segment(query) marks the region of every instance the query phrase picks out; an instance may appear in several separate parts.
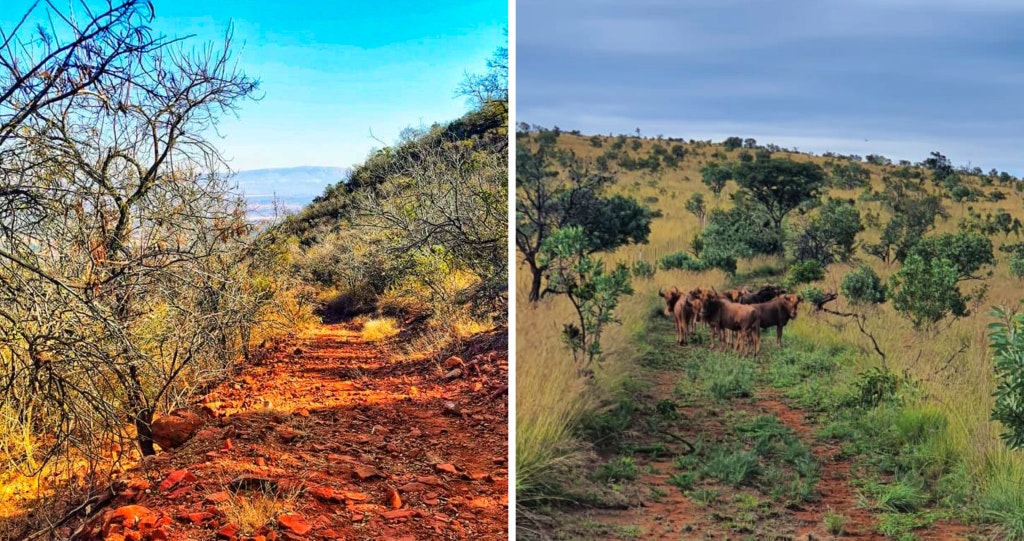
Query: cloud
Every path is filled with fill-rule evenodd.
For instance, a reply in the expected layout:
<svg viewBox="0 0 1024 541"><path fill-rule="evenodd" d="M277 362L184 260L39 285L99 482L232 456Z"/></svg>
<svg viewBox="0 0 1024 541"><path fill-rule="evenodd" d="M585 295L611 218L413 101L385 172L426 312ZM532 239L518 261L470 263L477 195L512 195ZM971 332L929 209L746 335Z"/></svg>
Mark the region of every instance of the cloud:
<svg viewBox="0 0 1024 541"><path fill-rule="evenodd" d="M644 0L635 3L571 0L555 3L521 0L518 4L517 116L521 121L603 133L642 131L698 138L732 135L767 137L766 141L786 146L836 144L868 154L872 144L885 145L875 152L914 153L923 149L947 151L947 155L988 167L1024 169L1014 154L1024 143L1018 127L1024 115L1022 62L1024 55L1017 29L1024 24L1024 3L987 1L971 12L966 1L860 0L854 2L794 0L770 3L747 0L708 2ZM729 131L714 131L723 126L742 128Z"/></svg>

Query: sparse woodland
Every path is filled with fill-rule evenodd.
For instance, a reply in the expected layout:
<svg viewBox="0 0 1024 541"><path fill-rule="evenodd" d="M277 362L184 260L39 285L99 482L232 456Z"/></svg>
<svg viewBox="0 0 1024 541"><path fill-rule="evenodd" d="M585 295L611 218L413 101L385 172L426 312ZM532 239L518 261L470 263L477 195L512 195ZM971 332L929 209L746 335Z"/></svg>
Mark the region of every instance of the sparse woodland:
<svg viewBox="0 0 1024 541"><path fill-rule="evenodd" d="M1007 172L956 166L938 151L913 164L880 156L813 155L735 136L719 142L625 135L589 135L522 124L517 132L517 242L520 272L517 282L517 485L520 531L535 535L630 537L661 533L675 535L780 533L918 539L942 534L1023 539L1019 408L1020 302L1021 205L1024 183ZM786 328L781 349L763 339L759 357L747 358L708 349L710 338L700 323L680 347L660 292L669 289L751 287L772 283L802 297L798 318ZM613 232L580 223L579 201L610 207L636 207L633 231L606 219ZM597 520L575 512L582 508L599 509ZM619 516L613 510L628 507L640 512ZM593 354L593 362L579 363L581 353Z"/></svg>
<svg viewBox="0 0 1024 541"><path fill-rule="evenodd" d="M273 338L312 320L317 308L329 315L386 314L400 319L399 328L419 317L433 333L429 345L438 349L480 330L504 325L507 302L507 50L497 51L485 75L468 76L458 92L470 101L471 111L457 121L408 132L401 142L380 150L301 213L262 231L254 231L214 140L217 121L257 95L258 81L237 69L230 32L221 42L207 44L162 35L150 28L154 6L147 1L37 3L20 25L0 33L0 397L0 502L34 485L34 509L6 509L0 520L0 538L51 533L53 523L137 459L157 452L149 429L155 417L187 404L205 389L238 373L256 350ZM47 482L67 483L59 495L47 490ZM45 13L47 25L27 23Z"/></svg>

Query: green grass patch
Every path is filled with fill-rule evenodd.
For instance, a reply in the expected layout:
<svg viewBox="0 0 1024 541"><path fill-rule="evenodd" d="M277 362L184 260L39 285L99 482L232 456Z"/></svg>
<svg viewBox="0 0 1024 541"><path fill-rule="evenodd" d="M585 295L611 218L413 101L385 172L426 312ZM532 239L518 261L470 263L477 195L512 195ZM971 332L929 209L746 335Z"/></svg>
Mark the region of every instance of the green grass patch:
<svg viewBox="0 0 1024 541"><path fill-rule="evenodd" d="M708 461L700 471L704 476L716 479L733 487L738 487L744 485L751 485L756 478L761 469L757 455L753 452L736 447L729 447L722 445L712 450Z"/></svg>
<svg viewBox="0 0 1024 541"><path fill-rule="evenodd" d="M601 482L605 482L627 480L634 480L639 476L640 472L639 468L631 456L621 456L615 458L601 466L594 474L594 480Z"/></svg>
<svg viewBox="0 0 1024 541"><path fill-rule="evenodd" d="M684 473L674 474L669 477L668 482L674 486L678 487L684 493L692 489L695 484L701 478L697 472L682 472Z"/></svg>
<svg viewBox="0 0 1024 541"><path fill-rule="evenodd" d="M746 359L732 358L725 362L708 362L701 367L701 377L705 391L709 396L722 401L751 396L757 379L756 366L752 360Z"/></svg>

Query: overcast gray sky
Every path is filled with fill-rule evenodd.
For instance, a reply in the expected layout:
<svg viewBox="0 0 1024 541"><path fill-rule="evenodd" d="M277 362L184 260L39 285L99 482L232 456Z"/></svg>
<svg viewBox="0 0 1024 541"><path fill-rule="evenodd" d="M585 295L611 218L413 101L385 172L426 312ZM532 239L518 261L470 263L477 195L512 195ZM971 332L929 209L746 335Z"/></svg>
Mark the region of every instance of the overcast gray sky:
<svg viewBox="0 0 1024 541"><path fill-rule="evenodd" d="M957 165L967 164L1024 174L1024 1L998 0L727 0L701 1L517 0L517 121L594 133L633 133L638 126L643 134L719 140L734 135L814 152L880 153L894 159L923 160L933 149L944 153Z"/></svg>

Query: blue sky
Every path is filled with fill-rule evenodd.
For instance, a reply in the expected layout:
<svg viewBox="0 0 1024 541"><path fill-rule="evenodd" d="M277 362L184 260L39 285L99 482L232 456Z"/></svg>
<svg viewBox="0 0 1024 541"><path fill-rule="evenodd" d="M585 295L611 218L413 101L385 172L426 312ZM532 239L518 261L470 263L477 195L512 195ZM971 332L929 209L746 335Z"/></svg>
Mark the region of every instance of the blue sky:
<svg viewBox="0 0 1024 541"><path fill-rule="evenodd" d="M813 152L880 153L895 159L923 160L935 149L956 163L1024 173L1024 2L1014 0L705 0L638 0L633 2L600 0L518 0L517 5L517 121L594 133L633 133L639 126L642 134L718 140L735 135Z"/></svg>
<svg viewBox="0 0 1024 541"><path fill-rule="evenodd" d="M384 146L372 136L392 144L404 127L454 120L467 110L466 101L453 95L465 72L485 73L486 61L497 47L508 44L503 33L508 25L508 3L504 0L355 2L349 1L201 0L152 0L157 14L152 26L169 37L195 34L200 43L221 38L233 21L236 56L247 74L261 80L262 101L244 103L237 118L225 118L220 126L224 139L217 142L235 170L306 165L349 166L362 162L372 148ZM25 0L0 3L0 25L8 29L32 3Z"/></svg>

